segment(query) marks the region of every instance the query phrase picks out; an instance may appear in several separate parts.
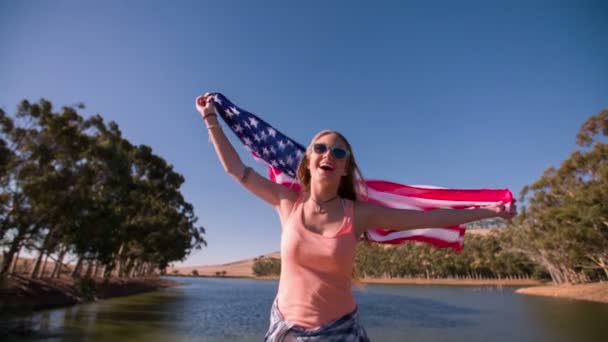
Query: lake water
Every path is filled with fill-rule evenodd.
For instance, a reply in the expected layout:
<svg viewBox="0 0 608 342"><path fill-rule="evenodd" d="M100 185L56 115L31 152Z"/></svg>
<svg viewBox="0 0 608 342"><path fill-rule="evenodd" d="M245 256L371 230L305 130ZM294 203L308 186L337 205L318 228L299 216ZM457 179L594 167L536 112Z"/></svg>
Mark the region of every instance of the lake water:
<svg viewBox="0 0 608 342"><path fill-rule="evenodd" d="M608 341L608 305L579 301L518 295L513 287L480 287L377 285L370 285L355 291L362 321L372 341ZM175 278L186 285L134 296L113 299L61 309L38 312L22 319L22 323L38 332L32 336L13 340L26 341L210 341L262 341L268 324L269 311L277 289L278 282L239 279Z"/></svg>

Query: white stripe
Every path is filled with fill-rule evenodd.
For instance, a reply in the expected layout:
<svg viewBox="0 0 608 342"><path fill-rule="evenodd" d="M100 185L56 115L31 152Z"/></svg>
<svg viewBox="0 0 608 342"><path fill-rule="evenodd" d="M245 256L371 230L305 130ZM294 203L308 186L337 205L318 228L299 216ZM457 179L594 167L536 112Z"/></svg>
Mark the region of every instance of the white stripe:
<svg viewBox="0 0 608 342"><path fill-rule="evenodd" d="M462 238L460 236L460 232L456 230L437 228L427 228L423 229L416 229L410 230L396 231L385 236L381 235L377 233L373 230L369 230L368 234L371 240L382 242L402 238L409 238L417 236L423 236L433 238L444 241L449 242L455 242L462 241Z"/></svg>
<svg viewBox="0 0 608 342"><path fill-rule="evenodd" d="M298 183L298 181L288 175L284 173L276 174L275 172L275 182L280 184L283 183ZM272 167L271 170L274 170ZM270 171L273 172L275 171Z"/></svg>
<svg viewBox="0 0 608 342"><path fill-rule="evenodd" d="M432 189L449 189L445 187L444 187L428 185L408 185L408 186L417 188Z"/></svg>
<svg viewBox="0 0 608 342"><path fill-rule="evenodd" d="M500 203L500 201L493 202L491 201L460 201L440 200L412 197L394 194L392 193L380 191L369 188L368 191L368 196L387 204L390 207L402 209L412 209L419 210L424 207L445 208L449 209L458 206L480 206Z"/></svg>

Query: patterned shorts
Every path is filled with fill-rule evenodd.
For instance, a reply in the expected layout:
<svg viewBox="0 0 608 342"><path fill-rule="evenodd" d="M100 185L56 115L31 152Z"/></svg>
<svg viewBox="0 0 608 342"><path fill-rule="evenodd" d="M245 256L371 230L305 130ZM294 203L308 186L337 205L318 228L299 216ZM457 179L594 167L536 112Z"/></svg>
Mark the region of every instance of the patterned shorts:
<svg viewBox="0 0 608 342"><path fill-rule="evenodd" d="M268 342L312 341L335 342L368 342L370 341L363 327L361 326L357 309L351 313L315 328L307 329L288 322L284 318L278 308L277 300L275 299L271 310L270 319L270 325L263 341Z"/></svg>

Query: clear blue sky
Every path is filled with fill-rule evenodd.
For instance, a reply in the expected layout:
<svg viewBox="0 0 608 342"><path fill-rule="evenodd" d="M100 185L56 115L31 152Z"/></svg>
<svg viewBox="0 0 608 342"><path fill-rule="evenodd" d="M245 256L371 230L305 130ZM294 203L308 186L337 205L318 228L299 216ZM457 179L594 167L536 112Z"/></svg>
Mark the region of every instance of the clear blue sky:
<svg viewBox="0 0 608 342"><path fill-rule="evenodd" d="M87 115L98 113L119 124L125 136L134 143L149 145L187 178L182 190L206 228L209 246L190 255L185 264L211 264L251 257L279 249L280 227L275 212L225 175L207 139L207 132L194 106L194 97L205 91L220 91L240 106L254 112L304 145L320 129L329 128L343 132L350 140L365 177L411 184L424 184L462 188L509 188L517 195L522 187L536 180L548 166L559 164L575 147L575 135L584 120L608 106L608 5L601 1L496 2L491 7L483 2L421 2L343 1L1 1L0 12L0 107L12 114L20 99L36 100L44 96L58 106L85 102ZM259 171L266 172L239 146L243 159Z"/></svg>

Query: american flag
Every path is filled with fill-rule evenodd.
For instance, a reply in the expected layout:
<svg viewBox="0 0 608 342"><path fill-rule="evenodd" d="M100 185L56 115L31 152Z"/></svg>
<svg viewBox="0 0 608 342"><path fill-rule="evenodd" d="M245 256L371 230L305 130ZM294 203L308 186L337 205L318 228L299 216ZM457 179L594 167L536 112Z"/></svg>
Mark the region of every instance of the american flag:
<svg viewBox="0 0 608 342"><path fill-rule="evenodd" d="M299 190L300 188L296 178L297 165L305 152L305 147L282 133L259 117L235 105L221 93L214 93L210 97L214 102L217 112L244 145L253 155L255 159L266 164L269 169L269 178L274 182ZM462 209L474 208L495 203L513 203L513 197L509 189L485 189L475 190L449 189L431 186L405 185L392 182L375 180L364 180L368 192L362 199L389 207L405 209L430 210L439 208ZM464 226L453 226L399 231L390 229L390 227L372 229L367 232L370 241L387 244L398 244L410 241L415 241L428 243L436 247L449 248L459 251L463 248L465 230Z"/></svg>

